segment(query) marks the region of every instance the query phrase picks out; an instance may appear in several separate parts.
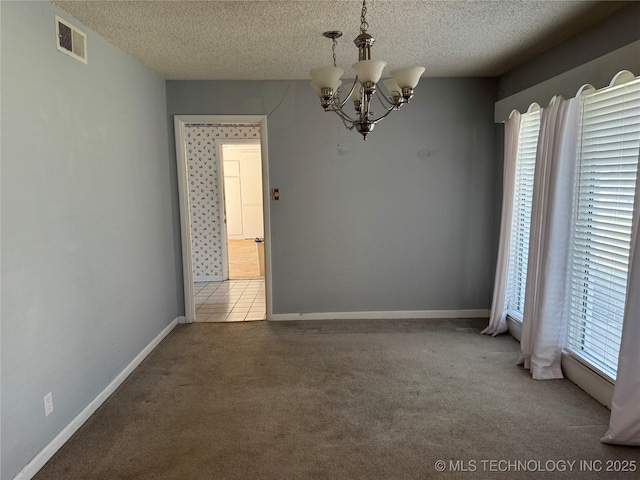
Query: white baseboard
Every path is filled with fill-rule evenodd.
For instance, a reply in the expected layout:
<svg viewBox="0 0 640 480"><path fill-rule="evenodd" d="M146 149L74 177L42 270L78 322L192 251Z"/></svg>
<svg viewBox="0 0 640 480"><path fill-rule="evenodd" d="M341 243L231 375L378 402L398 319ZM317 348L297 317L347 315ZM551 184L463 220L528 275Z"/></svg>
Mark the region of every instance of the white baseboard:
<svg viewBox="0 0 640 480"><path fill-rule="evenodd" d="M272 314L267 318L272 321L315 320L326 320L337 319L341 320L360 319L431 319L454 318L479 318L484 319L489 318L489 309L474 309L472 310L419 310L397 311L348 312L334 312L302 313Z"/></svg>
<svg viewBox="0 0 640 480"><path fill-rule="evenodd" d="M51 458L89 418L142 362L149 354L174 328L178 323L180 317L177 317L154 338L116 377L112 382L89 403L75 418L71 420L53 440L48 444L15 476L13 480L31 480L37 473Z"/></svg>
<svg viewBox="0 0 640 480"><path fill-rule="evenodd" d="M201 282L218 281L222 281L224 280L223 276L195 276L194 278L194 282L196 283Z"/></svg>
<svg viewBox="0 0 640 480"><path fill-rule="evenodd" d="M186 322L186 316L180 316L178 317L177 318L177 323L180 324L185 324Z"/></svg>

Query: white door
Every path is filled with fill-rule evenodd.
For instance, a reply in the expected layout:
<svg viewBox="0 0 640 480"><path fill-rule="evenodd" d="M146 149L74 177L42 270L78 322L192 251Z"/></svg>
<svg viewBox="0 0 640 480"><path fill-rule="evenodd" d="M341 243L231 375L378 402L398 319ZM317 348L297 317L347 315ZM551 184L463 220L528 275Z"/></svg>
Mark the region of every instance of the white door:
<svg viewBox="0 0 640 480"><path fill-rule="evenodd" d="M262 238L264 235L263 218L261 157L259 145L253 148L241 151L240 169L243 219L243 231L246 239L259 237Z"/></svg>
<svg viewBox="0 0 640 480"><path fill-rule="evenodd" d="M242 221L242 226L233 228L228 227L228 239L253 239L257 237L264 237L262 174L262 167L260 146L248 144L222 144L222 154L224 165L225 187L225 202L227 206L227 222ZM226 185L229 179L238 177L240 191L237 198L231 198L226 192ZM240 208L236 202L239 197Z"/></svg>
<svg viewBox="0 0 640 480"><path fill-rule="evenodd" d="M240 163L237 161L224 161L224 191L225 201L226 221L227 237L230 239L244 239L243 224L242 199L242 193L240 173Z"/></svg>

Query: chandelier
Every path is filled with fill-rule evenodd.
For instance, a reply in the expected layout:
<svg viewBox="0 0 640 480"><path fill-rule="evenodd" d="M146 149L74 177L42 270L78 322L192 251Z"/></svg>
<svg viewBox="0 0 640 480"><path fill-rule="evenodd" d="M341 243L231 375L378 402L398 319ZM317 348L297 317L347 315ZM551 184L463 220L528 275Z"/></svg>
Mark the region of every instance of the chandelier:
<svg viewBox="0 0 640 480"><path fill-rule="evenodd" d="M319 96L323 109L337 114L349 130L356 129L366 139L377 123L410 100L422 74L426 69L422 67L406 67L390 71L392 78L382 81L388 93L388 97L381 93L377 85L387 63L381 60L371 60L371 50L375 40L367 31L368 25L366 18L367 9L366 0L362 1L360 33L354 41L359 50L359 61L353 65L356 74L356 78L345 99L341 101L339 88L342 83L341 78L345 71L336 65L336 53L337 39L343 35L341 31L327 31L322 34L332 40L333 66L318 67L311 70L310 74L313 78L311 85ZM384 113L375 118L370 106L375 95ZM352 116L345 112L344 108L351 97L356 112Z"/></svg>

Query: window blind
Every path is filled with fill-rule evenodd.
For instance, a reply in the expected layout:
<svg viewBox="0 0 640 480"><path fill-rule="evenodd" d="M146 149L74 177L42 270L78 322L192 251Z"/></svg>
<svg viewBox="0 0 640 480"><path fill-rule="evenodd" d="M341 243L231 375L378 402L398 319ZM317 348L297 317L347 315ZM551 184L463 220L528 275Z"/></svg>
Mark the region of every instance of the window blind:
<svg viewBox="0 0 640 480"><path fill-rule="evenodd" d="M625 302L632 221L640 142L640 80L596 92L583 98L583 113L579 151L579 165L576 207L572 236L570 304L567 349L613 380L616 374Z"/></svg>
<svg viewBox="0 0 640 480"><path fill-rule="evenodd" d="M511 232L511 243L509 265L509 295L507 309L509 315L521 321L524 310L524 305L527 271L533 188L538 137L540 126L540 109L522 115L518 143L518 147L516 159L516 173L514 193L514 203Z"/></svg>

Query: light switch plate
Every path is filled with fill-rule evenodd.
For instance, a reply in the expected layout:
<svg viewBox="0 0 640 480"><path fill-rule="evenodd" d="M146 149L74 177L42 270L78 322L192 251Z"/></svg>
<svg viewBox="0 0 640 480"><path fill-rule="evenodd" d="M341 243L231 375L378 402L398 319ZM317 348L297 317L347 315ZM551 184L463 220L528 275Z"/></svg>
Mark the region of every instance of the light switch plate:
<svg viewBox="0 0 640 480"><path fill-rule="evenodd" d="M45 417L49 416L53 411L53 405L52 392L50 391L44 397L43 396Z"/></svg>

